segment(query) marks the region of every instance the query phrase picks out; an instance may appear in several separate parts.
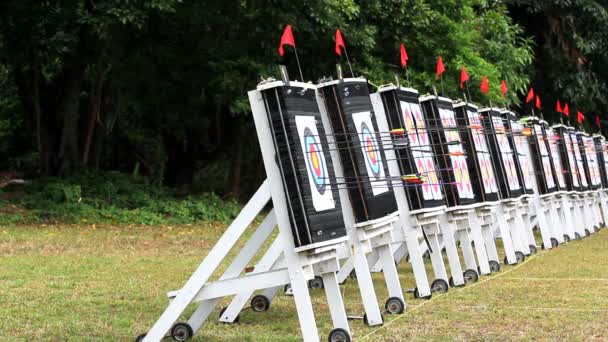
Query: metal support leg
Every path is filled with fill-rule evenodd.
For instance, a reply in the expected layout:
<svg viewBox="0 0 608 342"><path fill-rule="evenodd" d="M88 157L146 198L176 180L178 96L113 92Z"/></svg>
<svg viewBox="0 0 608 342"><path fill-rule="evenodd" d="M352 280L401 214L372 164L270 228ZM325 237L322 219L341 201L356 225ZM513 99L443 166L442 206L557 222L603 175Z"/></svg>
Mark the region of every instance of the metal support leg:
<svg viewBox="0 0 608 342"><path fill-rule="evenodd" d="M481 274L487 274L491 273L491 269L490 271L488 256L484 240L482 234L482 229L475 211L468 212L468 220L470 227L470 232L474 242L475 250L477 256L477 260L479 265L479 270ZM494 244L493 240L491 244Z"/></svg>

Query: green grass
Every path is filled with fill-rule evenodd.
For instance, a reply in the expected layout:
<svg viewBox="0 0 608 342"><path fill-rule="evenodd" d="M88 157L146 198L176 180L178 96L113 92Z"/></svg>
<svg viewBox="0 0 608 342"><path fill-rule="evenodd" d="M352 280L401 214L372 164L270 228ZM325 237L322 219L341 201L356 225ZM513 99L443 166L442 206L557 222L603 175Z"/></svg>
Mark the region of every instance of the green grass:
<svg viewBox="0 0 608 342"><path fill-rule="evenodd" d="M226 227L224 223L207 223L198 225L173 227L163 226L8 226L0 227L0 340L87 340L128 341L151 326L167 306L166 291L180 288ZM407 295L407 313L399 316L387 316L385 325L380 328L371 328L358 321L351 322L351 328L358 341L442 340L608 340L608 251L608 229L590 237L529 258L520 266L507 266L497 275L481 277L479 283L436 296L430 301L416 300ZM200 341L297 341L300 335L296 313L291 297L280 296L265 314L243 311L239 325L227 325L214 322L206 323L194 339ZM324 299L324 291L315 290L313 297L320 332L324 337L331 329L331 321ZM343 288L348 313L360 315L363 311L359 293L354 281L349 280ZM413 287L414 282L409 265L402 262L400 269L403 288ZM382 306L387 297L381 274L374 274L378 298Z"/></svg>

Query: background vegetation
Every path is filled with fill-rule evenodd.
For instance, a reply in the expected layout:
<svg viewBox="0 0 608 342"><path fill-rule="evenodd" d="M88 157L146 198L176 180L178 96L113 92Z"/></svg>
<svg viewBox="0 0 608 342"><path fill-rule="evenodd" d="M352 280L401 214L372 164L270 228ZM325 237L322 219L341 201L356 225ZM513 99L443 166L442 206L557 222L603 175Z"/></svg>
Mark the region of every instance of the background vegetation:
<svg viewBox="0 0 608 342"><path fill-rule="evenodd" d="M340 61L333 51L333 34L336 28L342 29L355 74L367 76L374 85L394 82L396 75L424 93L440 87L435 80L436 56L442 55L447 69L442 82L445 95L461 97L458 81L460 67L466 66L472 79L470 89L474 101L508 105L525 114L521 99L530 84L542 95L545 117L558 120L553 109L556 98L569 102L572 110L582 109L590 118L605 111L608 76L605 64L608 36L606 3L597 1L506 1L462 0L357 1L351 0L196 1L180 0L128 1L116 0L68 0L64 1L8 0L0 3L0 170L7 170L5 178L23 177L32 182L17 194L7 187L0 198L28 211L29 219L83 219L129 221L128 217L152 224L161 218L182 221L216 216L193 208L198 202L208 207L222 206L221 198L245 199L265 178L246 95L262 77L276 76L279 62L287 65L293 78L299 79L291 47L282 59L277 53L279 37L286 22L292 24L306 82L334 74L335 64ZM407 80L399 65L398 46L404 41L409 55ZM491 87L487 99L478 91L481 76L488 75ZM498 84L504 78L511 89L506 98L501 97ZM190 213L169 215L167 207L174 205ZM111 213L91 213L99 208Z"/></svg>

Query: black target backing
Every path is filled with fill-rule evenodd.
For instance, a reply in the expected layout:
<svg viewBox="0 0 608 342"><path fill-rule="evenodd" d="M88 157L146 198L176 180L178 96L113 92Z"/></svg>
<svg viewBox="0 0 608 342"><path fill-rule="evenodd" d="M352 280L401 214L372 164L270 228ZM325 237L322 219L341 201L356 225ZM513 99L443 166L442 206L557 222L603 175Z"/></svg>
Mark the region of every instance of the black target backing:
<svg viewBox="0 0 608 342"><path fill-rule="evenodd" d="M496 108L483 108L479 110L482 123L483 124L493 161L500 192L501 199L510 198L516 198L522 195L524 191L522 185L519 180L515 163L516 156L514 151L511 146L503 117L500 110Z"/></svg>
<svg viewBox="0 0 608 342"><path fill-rule="evenodd" d="M486 134L480 119L478 111L478 107L472 104L463 102L458 102L454 104L454 109L458 122L458 126L462 128L460 132L461 139L468 157L467 163L475 196L480 202L497 201L499 197L498 183L496 178L489 145L487 141Z"/></svg>
<svg viewBox="0 0 608 342"><path fill-rule="evenodd" d="M346 235L334 171L329 153L329 149L316 99L314 87L303 85L298 87L294 81L291 86L281 84L261 90L277 154L277 160L282 176L288 204L290 221L296 247L301 247L342 237ZM318 175L314 186L307 170L310 166L310 158L316 158ZM331 198L333 203L317 201L312 192L326 199ZM307 139L303 139L298 128L298 122ZM308 128L300 120L312 122ZM322 206L323 210L316 210ZM318 134L312 134L316 130Z"/></svg>
<svg viewBox="0 0 608 342"><path fill-rule="evenodd" d="M398 164L402 175L421 175L424 179L423 183L419 184L402 180L408 200L409 208L414 210L437 207L445 204L443 192L438 182L438 178L435 172L436 166L432 149L429 143L430 138L425 127L425 122L419 102L419 92L414 89L391 86L379 88L378 92L382 100L382 104L390 130L404 129L404 135L392 135L393 143Z"/></svg>
<svg viewBox="0 0 608 342"><path fill-rule="evenodd" d="M572 128L561 125L554 125L553 128L554 133L557 137L556 141L563 167L562 167L565 176L566 190L569 191L576 191L580 190L580 183L577 174L577 170L575 158L569 131Z"/></svg>
<svg viewBox="0 0 608 342"><path fill-rule="evenodd" d="M464 205L474 204L476 201L466 160L468 156L463 147L453 107L453 100L433 95L420 97L420 102L427 122L427 126L431 137L431 143L440 171L441 179L446 196L447 202L449 207Z"/></svg>
<svg viewBox="0 0 608 342"><path fill-rule="evenodd" d="M319 85L319 93L323 98L330 121L344 171L345 180L337 180L346 184L357 223L371 220L383 217L396 211L397 207L387 167L381 140L369 95L369 88L367 80L363 78L335 80Z"/></svg>

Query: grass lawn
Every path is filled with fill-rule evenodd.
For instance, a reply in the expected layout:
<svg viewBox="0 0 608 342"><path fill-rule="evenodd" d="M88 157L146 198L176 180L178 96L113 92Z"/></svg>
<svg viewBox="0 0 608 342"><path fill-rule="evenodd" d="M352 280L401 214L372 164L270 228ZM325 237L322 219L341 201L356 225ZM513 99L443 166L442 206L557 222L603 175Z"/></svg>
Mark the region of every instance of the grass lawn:
<svg viewBox="0 0 608 342"><path fill-rule="evenodd" d="M167 305L166 291L180 288L223 231L225 224L209 223L202 225L171 227L20 226L0 227L0 340L27 340L76 341L89 340L128 341L151 327ZM385 326L371 329L358 320L350 323L357 341L447 340L608 340L608 228L581 241L575 241L548 252L542 252L517 266L506 266L496 275L482 277L477 284L458 289L451 289L448 294L435 296L430 300L416 300L407 295L407 313L399 316L387 316ZM195 341L299 341L299 326L291 297L280 296L266 313L242 312L240 325L228 325L210 321L195 337ZM332 329L323 290L314 290L313 297L320 332L324 337ZM348 313L361 315L363 309L356 284L351 280L343 287ZM399 265L403 288L412 287L414 283L409 263ZM381 306L387 298L381 275L375 273L376 289Z"/></svg>

